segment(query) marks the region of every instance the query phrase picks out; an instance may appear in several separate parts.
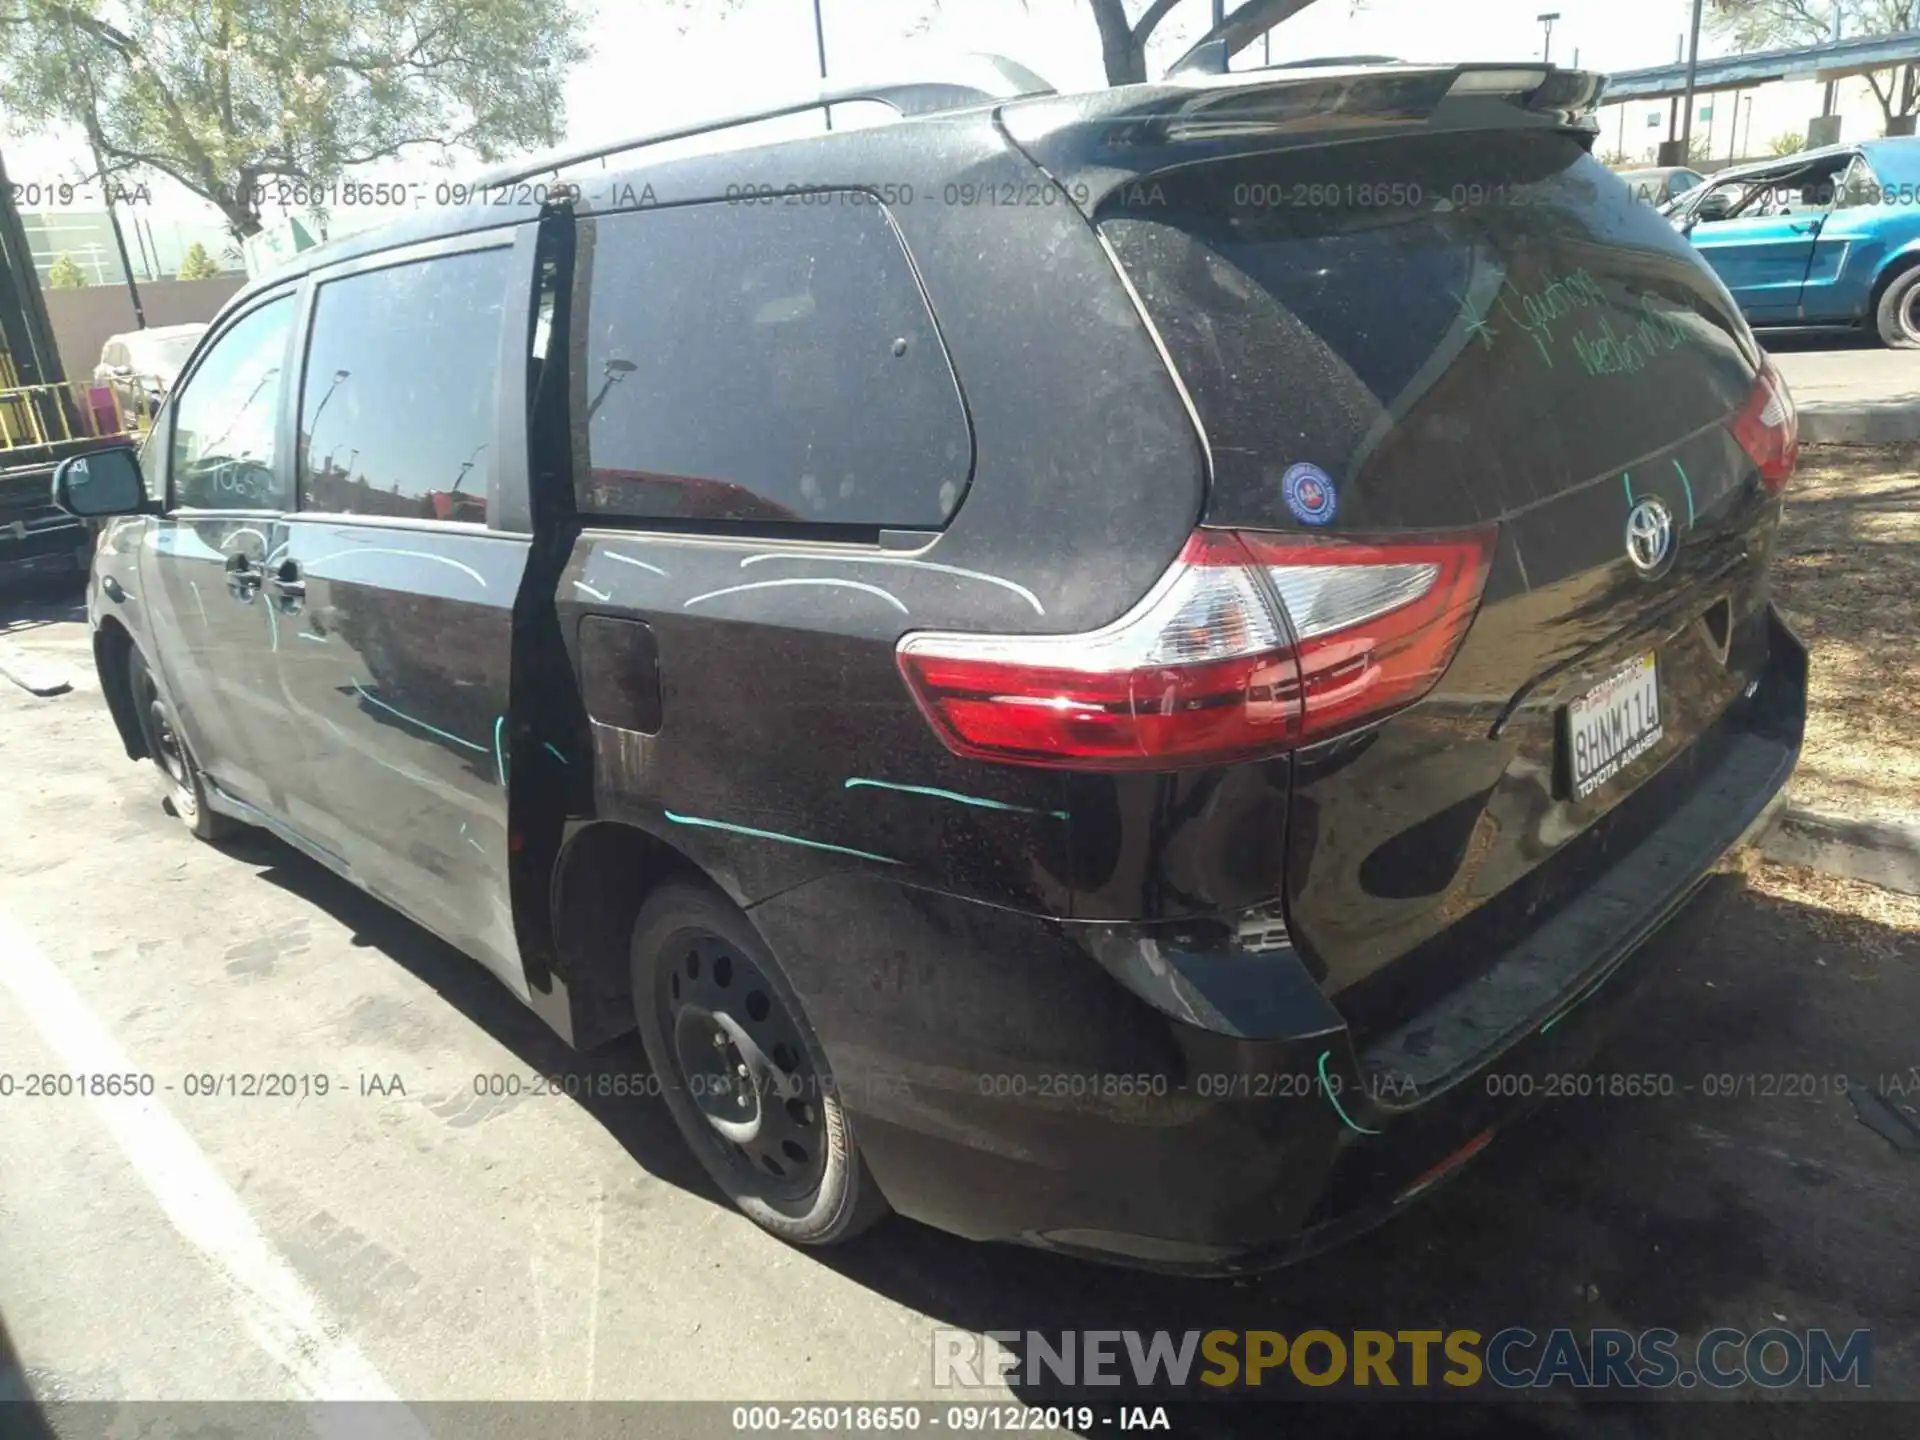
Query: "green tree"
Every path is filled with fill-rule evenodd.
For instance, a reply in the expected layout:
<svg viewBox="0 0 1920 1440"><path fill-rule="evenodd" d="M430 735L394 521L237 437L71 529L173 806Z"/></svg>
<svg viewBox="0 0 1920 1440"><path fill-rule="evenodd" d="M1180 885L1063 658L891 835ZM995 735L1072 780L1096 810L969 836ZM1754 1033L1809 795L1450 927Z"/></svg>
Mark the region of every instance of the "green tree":
<svg viewBox="0 0 1920 1440"><path fill-rule="evenodd" d="M215 278L220 274L220 268L200 242L193 242L185 252L176 277L181 280L197 280Z"/></svg>
<svg viewBox="0 0 1920 1440"><path fill-rule="evenodd" d="M1774 157L1786 157L1797 153L1806 148L1805 137L1799 132L1790 131L1780 133L1767 142L1767 153Z"/></svg>
<svg viewBox="0 0 1920 1440"><path fill-rule="evenodd" d="M263 183L271 180L324 187L349 167L394 156L408 147L466 148L489 160L557 142L563 130L565 71L586 54L572 0L0 0L0 105L20 128L71 123L82 128L112 174L142 168L167 175L218 207L237 238L259 232Z"/></svg>
<svg viewBox="0 0 1920 1440"><path fill-rule="evenodd" d="M1915 0L1713 0L1709 24L1715 33L1733 42L1742 51L1817 45L1833 39L1836 10L1842 36L1850 38L1899 33L1915 28ZM1890 127L1893 119L1920 111L1920 79L1912 65L1865 74Z"/></svg>
<svg viewBox="0 0 1920 1440"><path fill-rule="evenodd" d="M51 289L75 289L85 287L88 283L84 274L70 255L64 252L59 254L48 270L48 284Z"/></svg>

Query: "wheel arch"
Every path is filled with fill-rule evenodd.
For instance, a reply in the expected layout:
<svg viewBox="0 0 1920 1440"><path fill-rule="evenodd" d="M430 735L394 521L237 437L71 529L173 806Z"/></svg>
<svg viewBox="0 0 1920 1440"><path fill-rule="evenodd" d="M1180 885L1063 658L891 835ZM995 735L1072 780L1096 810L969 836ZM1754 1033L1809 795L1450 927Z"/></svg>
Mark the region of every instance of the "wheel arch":
<svg viewBox="0 0 1920 1440"><path fill-rule="evenodd" d="M705 883L724 893L711 876L675 847L639 826L607 818L589 823L569 837L554 863L547 891L556 967L571 993L575 1047L585 1051L635 1028L629 956L633 925L645 900L668 880L685 879Z"/></svg>
<svg viewBox="0 0 1920 1440"><path fill-rule="evenodd" d="M1900 277L1920 267L1920 240L1888 257L1883 264L1871 288L1865 317L1870 325L1876 321L1880 303L1886 292Z"/></svg>
<svg viewBox="0 0 1920 1440"><path fill-rule="evenodd" d="M148 750L135 711L128 670L129 657L136 647L131 634L119 620L107 615L101 619L92 637L95 666L110 713L129 759L137 761L148 757Z"/></svg>

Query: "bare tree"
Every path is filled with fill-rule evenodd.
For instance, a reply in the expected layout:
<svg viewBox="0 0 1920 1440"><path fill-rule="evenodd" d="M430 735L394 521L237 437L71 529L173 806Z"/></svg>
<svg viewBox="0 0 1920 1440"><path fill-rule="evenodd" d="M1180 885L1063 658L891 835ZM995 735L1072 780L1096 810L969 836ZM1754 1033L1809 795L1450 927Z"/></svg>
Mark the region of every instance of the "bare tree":
<svg viewBox="0 0 1920 1440"><path fill-rule="evenodd" d="M1713 0L1712 31L1734 42L1742 51L1817 45L1833 38L1836 10L1843 36L1861 37L1901 33L1915 28L1920 18L1920 4L1913 0ZM1912 64L1865 74L1890 129L1892 121L1920 110L1920 81Z"/></svg>
<svg viewBox="0 0 1920 1440"><path fill-rule="evenodd" d="M1085 7L1091 12L1101 49L1107 83L1117 85L1142 82L1149 78L1146 63L1147 46L1178 5L1198 6L1205 0L1051 0ZM1270 28L1311 5L1315 0L1228 0L1228 48L1237 52ZM930 0L929 9L908 27L908 34L922 34L932 27L932 13L940 8L941 0ZM1347 0L1350 15L1364 8L1366 0ZM1023 6L1031 7L1033 0L1022 0Z"/></svg>

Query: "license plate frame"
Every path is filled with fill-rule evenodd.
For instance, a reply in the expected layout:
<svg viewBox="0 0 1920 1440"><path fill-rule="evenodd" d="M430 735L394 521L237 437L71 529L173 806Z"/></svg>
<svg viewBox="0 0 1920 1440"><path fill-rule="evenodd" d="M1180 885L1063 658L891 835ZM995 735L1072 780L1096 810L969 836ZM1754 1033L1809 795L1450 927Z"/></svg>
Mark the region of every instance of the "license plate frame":
<svg viewBox="0 0 1920 1440"><path fill-rule="evenodd" d="M1647 650L1619 665L1606 678L1571 700L1562 708L1560 729L1565 794L1575 802L1585 802L1664 739L1664 719L1660 702L1659 669L1656 651Z"/></svg>

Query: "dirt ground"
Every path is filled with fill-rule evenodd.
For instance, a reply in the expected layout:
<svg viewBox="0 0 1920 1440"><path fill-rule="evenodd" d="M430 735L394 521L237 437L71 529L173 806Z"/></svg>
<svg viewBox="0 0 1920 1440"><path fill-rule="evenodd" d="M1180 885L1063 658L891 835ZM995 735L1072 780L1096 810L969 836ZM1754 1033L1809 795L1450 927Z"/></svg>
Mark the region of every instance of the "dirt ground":
<svg viewBox="0 0 1920 1440"><path fill-rule="evenodd" d="M1791 487L1774 580L1780 605L1812 648L1811 701L1806 743L1793 786L1796 800L1819 808L1878 814L1920 813L1920 662L1915 641L1920 635L1920 444L1889 447L1809 447Z"/></svg>

